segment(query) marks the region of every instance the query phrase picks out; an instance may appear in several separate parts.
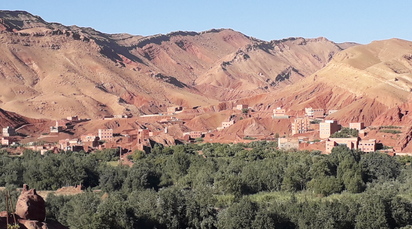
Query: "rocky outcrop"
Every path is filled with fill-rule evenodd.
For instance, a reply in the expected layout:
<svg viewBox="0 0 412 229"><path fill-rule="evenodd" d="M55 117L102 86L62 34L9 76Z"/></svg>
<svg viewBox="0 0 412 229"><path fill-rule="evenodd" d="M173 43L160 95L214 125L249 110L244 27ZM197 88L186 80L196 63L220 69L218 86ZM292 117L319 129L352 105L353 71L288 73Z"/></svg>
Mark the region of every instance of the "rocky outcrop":
<svg viewBox="0 0 412 229"><path fill-rule="evenodd" d="M41 222L34 220L27 220L19 219L18 221L20 225L20 228L29 229L50 229L45 222Z"/></svg>
<svg viewBox="0 0 412 229"><path fill-rule="evenodd" d="M24 184L22 192L17 201L16 208L16 215L18 215L21 219L28 220L34 220L42 222L45 220L46 215L45 206L45 202L43 198L39 195L37 194L35 189L29 189L28 185Z"/></svg>
<svg viewBox="0 0 412 229"><path fill-rule="evenodd" d="M53 222L50 226L45 221L46 216L45 203L44 199L39 195L37 194L35 189L29 189L29 186L25 184L17 201L15 213L9 213L5 211L0 212L0 229L5 229L10 227L8 226L19 226L16 228L25 229L66 229L66 227L57 222Z"/></svg>
<svg viewBox="0 0 412 229"><path fill-rule="evenodd" d="M407 147L410 148L410 143L412 139L412 127L409 127L406 132L406 133L402 135L401 139L399 140L398 141L396 145L401 151L407 148Z"/></svg>

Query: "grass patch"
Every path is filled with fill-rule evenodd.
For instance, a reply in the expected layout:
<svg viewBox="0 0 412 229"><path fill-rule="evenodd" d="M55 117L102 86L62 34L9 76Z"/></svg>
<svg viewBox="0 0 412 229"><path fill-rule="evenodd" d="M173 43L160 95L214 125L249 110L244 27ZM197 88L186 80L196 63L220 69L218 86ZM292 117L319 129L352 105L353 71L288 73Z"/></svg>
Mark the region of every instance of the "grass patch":
<svg viewBox="0 0 412 229"><path fill-rule="evenodd" d="M242 139L247 140L255 140L256 138L248 136L246 136Z"/></svg>
<svg viewBox="0 0 412 229"><path fill-rule="evenodd" d="M108 165L115 167L120 165L121 164L117 161L108 161L107 164Z"/></svg>
<svg viewBox="0 0 412 229"><path fill-rule="evenodd" d="M388 133L393 134L397 134L402 133L402 131L391 129L380 129L379 132Z"/></svg>
<svg viewBox="0 0 412 229"><path fill-rule="evenodd" d="M378 128L383 129L400 129L403 127L390 125L388 126L381 126Z"/></svg>
<svg viewBox="0 0 412 229"><path fill-rule="evenodd" d="M213 196L215 197L217 201L216 203L216 207L220 208L224 208L230 206L235 200L235 196L230 194L226 194L228 195L217 195Z"/></svg>

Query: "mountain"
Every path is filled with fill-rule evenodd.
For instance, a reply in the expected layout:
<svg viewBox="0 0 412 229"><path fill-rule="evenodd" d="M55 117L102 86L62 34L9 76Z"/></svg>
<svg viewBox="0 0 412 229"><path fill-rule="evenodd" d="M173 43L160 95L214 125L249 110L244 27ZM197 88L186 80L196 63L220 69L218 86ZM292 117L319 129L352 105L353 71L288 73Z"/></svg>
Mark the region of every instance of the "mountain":
<svg viewBox="0 0 412 229"><path fill-rule="evenodd" d="M260 110L270 109L274 107L281 106L288 108L291 113L299 114L304 107L309 107L340 110L328 117L339 120L342 124L355 121L362 121L369 125L380 115L389 109L410 101L411 96L412 48L412 42L398 39L391 39L382 41L375 41L370 44L351 47L336 54L326 66L300 81L286 87L280 90L249 98L244 100L256 104L266 104Z"/></svg>
<svg viewBox="0 0 412 229"><path fill-rule="evenodd" d="M0 11L0 83L7 86L0 93L0 108L34 118L45 118L56 119L72 115L78 115L82 117L95 118L113 114L131 114L135 115L162 112L169 106L177 105L188 107L200 106L204 107L215 106L223 102L232 103L236 100L266 93L276 92L288 85L297 83L322 68L339 52L356 44L337 44L324 38L309 39L301 38L291 38L269 42L256 39L230 29L215 29L203 32L185 32L181 31L145 37L126 34L106 34L92 29L46 22L39 17L23 11Z"/></svg>

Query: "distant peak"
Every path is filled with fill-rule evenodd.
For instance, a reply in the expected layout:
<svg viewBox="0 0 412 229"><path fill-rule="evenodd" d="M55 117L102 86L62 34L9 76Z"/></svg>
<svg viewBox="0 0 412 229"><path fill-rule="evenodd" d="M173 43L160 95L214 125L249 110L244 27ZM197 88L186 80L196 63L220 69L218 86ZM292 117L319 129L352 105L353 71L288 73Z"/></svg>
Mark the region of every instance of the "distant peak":
<svg viewBox="0 0 412 229"><path fill-rule="evenodd" d="M39 16L34 15L26 11L17 10L13 11L9 10L0 10L0 18L7 19L23 19L22 17L26 16L24 19L27 19L27 17L31 17L41 21L44 22L44 20Z"/></svg>
<svg viewBox="0 0 412 229"><path fill-rule="evenodd" d="M46 22L39 16L32 15L31 13L24 11L16 11L4 10L0 10L0 19L2 19L2 24L4 24L11 30L19 30L32 28L39 27L45 27L49 24Z"/></svg>
<svg viewBox="0 0 412 229"><path fill-rule="evenodd" d="M218 33L226 31L229 31L235 33L241 34L246 37L249 37L239 32L235 31L231 29L213 29L209 30L200 32L190 31L179 31L171 32L167 34L159 34L145 37L139 40L139 42L136 46L141 48L146 45L150 43L159 44L161 44L161 42L168 41L173 37L178 36L197 36L206 34L211 33Z"/></svg>

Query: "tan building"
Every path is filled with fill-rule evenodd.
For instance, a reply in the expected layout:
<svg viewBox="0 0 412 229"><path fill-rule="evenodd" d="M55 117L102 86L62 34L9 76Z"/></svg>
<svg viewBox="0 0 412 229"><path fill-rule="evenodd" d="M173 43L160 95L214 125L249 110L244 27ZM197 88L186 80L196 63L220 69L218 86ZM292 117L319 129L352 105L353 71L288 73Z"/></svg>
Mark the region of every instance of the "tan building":
<svg viewBox="0 0 412 229"><path fill-rule="evenodd" d="M349 123L349 128L353 129L357 129L359 131L365 128L364 123L362 122L358 122L360 123Z"/></svg>
<svg viewBox="0 0 412 229"><path fill-rule="evenodd" d="M184 109L180 106L176 106L172 107L168 107L167 109L167 112L168 114L172 114L176 112L182 111Z"/></svg>
<svg viewBox="0 0 412 229"><path fill-rule="evenodd" d="M273 110L273 118L289 118L288 114L287 116L286 114L286 110L280 107L279 107Z"/></svg>
<svg viewBox="0 0 412 229"><path fill-rule="evenodd" d="M83 147L79 139L61 139L63 140L59 140L59 148L63 150L66 150L79 151L83 149Z"/></svg>
<svg viewBox="0 0 412 229"><path fill-rule="evenodd" d="M93 142L95 140L96 136L92 134L85 134L87 135L82 135L80 136L81 142Z"/></svg>
<svg viewBox="0 0 412 229"><path fill-rule="evenodd" d="M339 131L340 127L337 122L338 121L332 120L326 120L323 122L319 123L319 136L321 139L325 139L331 137L329 136L333 134L338 131Z"/></svg>
<svg viewBox="0 0 412 229"><path fill-rule="evenodd" d="M333 147L340 145L344 145L350 149L358 149L358 145L359 141L357 137L355 138L329 138L326 142L326 153L330 154L332 151Z"/></svg>
<svg viewBox="0 0 412 229"><path fill-rule="evenodd" d="M305 116L312 117L313 116L312 107L308 107L310 108L305 108Z"/></svg>
<svg viewBox="0 0 412 229"><path fill-rule="evenodd" d="M79 117L77 116L70 116L66 118L68 119L66 120L73 121L80 121Z"/></svg>
<svg viewBox="0 0 412 229"><path fill-rule="evenodd" d="M313 113L312 117L317 118L321 118L325 117L325 113L324 109L312 109L312 115Z"/></svg>
<svg viewBox="0 0 412 229"><path fill-rule="evenodd" d="M236 107L236 110L239 110L248 109L248 105L240 104L239 103Z"/></svg>
<svg viewBox="0 0 412 229"><path fill-rule="evenodd" d="M16 134L16 132L14 128L12 127L6 126L8 127L3 128L3 135L4 137L15 136Z"/></svg>
<svg viewBox="0 0 412 229"><path fill-rule="evenodd" d="M363 140L359 141L358 148L360 151L367 152L375 152L376 150L376 141L375 139L372 139L368 140Z"/></svg>
<svg viewBox="0 0 412 229"><path fill-rule="evenodd" d="M107 141L109 142L113 141L113 129L98 129L98 135L99 139L103 141Z"/></svg>
<svg viewBox="0 0 412 229"><path fill-rule="evenodd" d="M121 114L119 115L113 115L113 119L114 118L120 119L127 118L127 115Z"/></svg>
<svg viewBox="0 0 412 229"><path fill-rule="evenodd" d="M3 146L9 146L10 144L10 138L5 137L7 138L3 137L2 136L1 143Z"/></svg>
<svg viewBox="0 0 412 229"><path fill-rule="evenodd" d="M63 131L63 127L67 125L65 124L68 123L64 120L56 120L55 123L55 125L50 127L50 133L58 133L62 131Z"/></svg>
<svg viewBox="0 0 412 229"><path fill-rule="evenodd" d="M325 110L321 108L314 109L310 107L311 108L305 108L305 112L306 116L310 117L319 118L323 118L325 115Z"/></svg>
<svg viewBox="0 0 412 229"><path fill-rule="evenodd" d="M150 141L149 137L153 135L151 131L148 129L139 129L137 132L137 145L136 145L138 150L146 151L146 149L151 147L150 142Z"/></svg>
<svg viewBox="0 0 412 229"><path fill-rule="evenodd" d="M286 110L281 108L282 107L279 107L273 110L274 117L275 116L284 116L286 114Z"/></svg>
<svg viewBox="0 0 412 229"><path fill-rule="evenodd" d="M62 131L64 129L61 127L51 126L50 129L50 133L58 133Z"/></svg>
<svg viewBox="0 0 412 229"><path fill-rule="evenodd" d="M307 133L305 132L309 131L310 123L310 121L308 117L299 118L298 116L292 123L292 135L298 134L301 133Z"/></svg>
<svg viewBox="0 0 412 229"><path fill-rule="evenodd" d="M164 118L159 121L159 123L165 124L168 123L183 123L183 121L175 117L171 117L169 118Z"/></svg>
<svg viewBox="0 0 412 229"><path fill-rule="evenodd" d="M235 123L234 120L232 120L228 122L222 122L222 129L224 129L228 127L229 127Z"/></svg>
<svg viewBox="0 0 412 229"><path fill-rule="evenodd" d="M103 116L103 120L112 120L114 117L114 115L105 115L107 116Z"/></svg>
<svg viewBox="0 0 412 229"><path fill-rule="evenodd" d="M297 139L279 138L278 139L278 148L281 149L287 150L294 149L299 149L299 140Z"/></svg>
<svg viewBox="0 0 412 229"><path fill-rule="evenodd" d="M183 137L188 136L188 138L194 139L199 138L201 138L203 135L204 134L200 131L193 131L189 132L185 133L184 132Z"/></svg>

